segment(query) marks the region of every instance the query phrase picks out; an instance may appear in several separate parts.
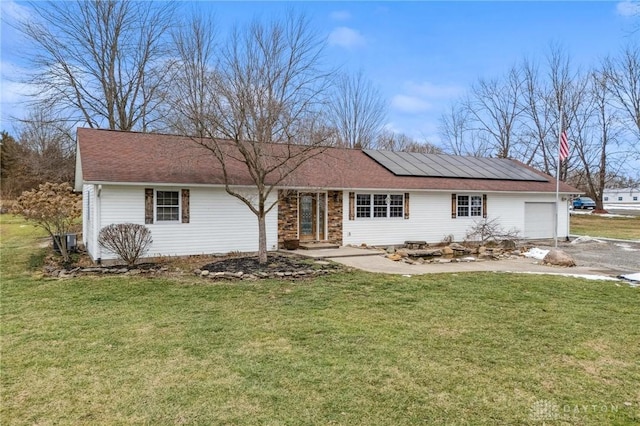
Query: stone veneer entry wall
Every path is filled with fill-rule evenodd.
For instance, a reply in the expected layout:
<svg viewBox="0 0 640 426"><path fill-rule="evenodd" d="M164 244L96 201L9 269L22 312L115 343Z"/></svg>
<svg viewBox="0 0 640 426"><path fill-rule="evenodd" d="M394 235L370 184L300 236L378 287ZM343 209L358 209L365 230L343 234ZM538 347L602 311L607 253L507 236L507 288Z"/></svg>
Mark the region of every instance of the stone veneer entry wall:
<svg viewBox="0 0 640 426"><path fill-rule="evenodd" d="M278 190L278 248L284 248L284 240L294 240L298 238L298 191ZM328 240L334 243L341 245L343 236L342 221L343 208L342 191L327 191L327 216Z"/></svg>
<svg viewBox="0 0 640 426"><path fill-rule="evenodd" d="M280 249L284 248L284 240L293 240L298 238L298 219L297 215L298 205L297 191L278 190L278 248Z"/></svg>
<svg viewBox="0 0 640 426"><path fill-rule="evenodd" d="M337 244L342 245L343 237L343 191L328 191L327 196L328 200L327 213L328 240Z"/></svg>

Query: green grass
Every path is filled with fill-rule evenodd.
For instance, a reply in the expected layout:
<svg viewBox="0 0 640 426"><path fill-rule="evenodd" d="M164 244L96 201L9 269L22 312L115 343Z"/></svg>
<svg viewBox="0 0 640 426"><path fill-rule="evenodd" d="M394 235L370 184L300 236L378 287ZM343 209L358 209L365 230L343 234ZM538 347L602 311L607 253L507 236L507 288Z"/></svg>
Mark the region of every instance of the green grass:
<svg viewBox="0 0 640 426"><path fill-rule="evenodd" d="M600 237L631 240L640 240L640 216L636 217L605 217L598 215L581 215L572 215L570 219L570 233L577 235L585 235L593 237Z"/></svg>
<svg viewBox="0 0 640 426"><path fill-rule="evenodd" d="M63 280L42 278L33 273L19 271L15 261L2 281L2 350L0 424L367 424L543 424L530 412L536 402L548 401L559 409L560 420L546 424L637 424L640 420L640 291L627 286L559 277L500 274L443 274L409 278L361 273L338 274L310 281L292 282L269 281L214 284L202 279L90 278ZM3 222L2 259L21 249L24 266L29 260L27 247L4 246L4 227L21 226Z"/></svg>

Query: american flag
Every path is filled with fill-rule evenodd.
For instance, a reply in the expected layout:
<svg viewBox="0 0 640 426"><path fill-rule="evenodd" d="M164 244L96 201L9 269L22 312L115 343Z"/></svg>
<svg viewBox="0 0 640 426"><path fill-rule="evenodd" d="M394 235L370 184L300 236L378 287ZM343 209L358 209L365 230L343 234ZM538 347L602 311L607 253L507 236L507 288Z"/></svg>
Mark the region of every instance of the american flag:
<svg viewBox="0 0 640 426"><path fill-rule="evenodd" d="M563 131L560 136L560 144L559 149L560 161L563 161L568 157L569 153L569 146L566 131Z"/></svg>

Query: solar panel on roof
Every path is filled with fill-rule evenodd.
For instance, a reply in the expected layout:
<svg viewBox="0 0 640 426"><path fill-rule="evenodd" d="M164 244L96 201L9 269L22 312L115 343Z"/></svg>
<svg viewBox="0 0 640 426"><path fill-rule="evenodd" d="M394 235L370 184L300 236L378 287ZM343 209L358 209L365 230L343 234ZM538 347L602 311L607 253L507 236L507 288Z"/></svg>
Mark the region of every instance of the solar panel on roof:
<svg viewBox="0 0 640 426"><path fill-rule="evenodd" d="M503 180L522 181L531 181L548 182L546 178L508 159L502 159L478 157L471 157L448 155L399 152L370 150L362 150L365 154L397 176L435 177L454 178Z"/></svg>
<svg viewBox="0 0 640 426"><path fill-rule="evenodd" d="M472 163L463 161L466 157L441 156L441 160L452 165L448 167L454 171L454 175L463 177L472 178L476 178L478 174L482 175L482 171L474 168Z"/></svg>

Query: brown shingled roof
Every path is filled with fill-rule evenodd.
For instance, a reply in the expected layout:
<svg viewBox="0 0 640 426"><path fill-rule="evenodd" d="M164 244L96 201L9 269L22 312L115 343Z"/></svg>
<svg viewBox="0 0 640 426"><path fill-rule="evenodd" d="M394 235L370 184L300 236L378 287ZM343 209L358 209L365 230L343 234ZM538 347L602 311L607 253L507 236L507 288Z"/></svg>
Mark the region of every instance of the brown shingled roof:
<svg viewBox="0 0 640 426"><path fill-rule="evenodd" d="M212 154L189 138L180 136L80 128L77 133L78 147L83 182L165 184L224 184L221 168ZM326 148L288 175L282 186L302 188L358 189L421 190L555 192L555 179L518 162L519 166L529 169L546 178L548 182L426 177L396 176L358 149ZM249 173L242 163L236 162L230 166L230 183L234 185L253 185ZM580 193L577 189L560 182L560 193Z"/></svg>

